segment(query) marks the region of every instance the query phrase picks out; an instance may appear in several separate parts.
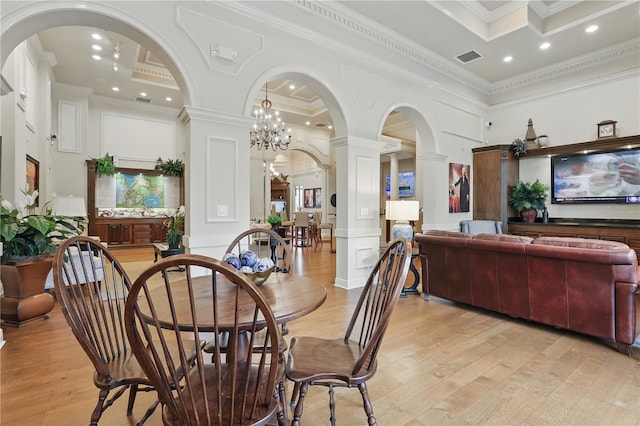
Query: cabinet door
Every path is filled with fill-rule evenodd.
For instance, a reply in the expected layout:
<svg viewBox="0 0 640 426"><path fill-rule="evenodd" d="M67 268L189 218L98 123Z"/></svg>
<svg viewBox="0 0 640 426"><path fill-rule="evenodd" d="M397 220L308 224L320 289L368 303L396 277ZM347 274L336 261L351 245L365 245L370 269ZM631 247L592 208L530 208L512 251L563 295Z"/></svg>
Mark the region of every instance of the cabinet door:
<svg viewBox="0 0 640 426"><path fill-rule="evenodd" d="M162 226L162 223L152 223L151 226L151 241L154 243L161 243L166 241L166 233L167 229Z"/></svg>

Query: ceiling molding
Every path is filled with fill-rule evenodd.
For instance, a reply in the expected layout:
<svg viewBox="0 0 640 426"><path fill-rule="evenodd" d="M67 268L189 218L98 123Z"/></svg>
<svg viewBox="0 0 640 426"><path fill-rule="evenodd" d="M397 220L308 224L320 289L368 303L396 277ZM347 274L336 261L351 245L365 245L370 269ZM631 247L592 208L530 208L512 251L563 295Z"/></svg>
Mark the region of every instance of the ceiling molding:
<svg viewBox="0 0 640 426"><path fill-rule="evenodd" d="M491 95L511 90L561 76L567 74L601 65L612 60L618 59L629 56L640 54L640 43L635 41L630 43L624 43L613 48L609 48L573 59L569 61L560 62L551 67L547 67L536 71L501 81L491 86L490 91Z"/></svg>

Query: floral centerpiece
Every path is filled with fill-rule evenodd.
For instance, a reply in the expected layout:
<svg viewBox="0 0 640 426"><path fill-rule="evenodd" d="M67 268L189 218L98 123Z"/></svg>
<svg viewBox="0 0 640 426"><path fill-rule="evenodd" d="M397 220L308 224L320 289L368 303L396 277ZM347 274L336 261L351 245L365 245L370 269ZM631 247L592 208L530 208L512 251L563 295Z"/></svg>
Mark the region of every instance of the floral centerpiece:
<svg viewBox="0 0 640 426"><path fill-rule="evenodd" d="M51 256L57 248L57 242L78 234L84 230L84 224L82 218L76 218L53 215L50 201L41 208L39 215L35 211L35 201L38 195L38 191L28 194L26 190L21 190L24 195L24 199L17 202L17 207L13 206L11 202L0 197L0 240L3 244L2 262L15 261L26 259Z"/></svg>
<svg viewBox="0 0 640 426"><path fill-rule="evenodd" d="M180 245L182 237L184 233L183 227L185 214L185 207L181 205L176 214L169 218L163 222L163 227L167 228L167 235L166 240L170 250L177 249Z"/></svg>

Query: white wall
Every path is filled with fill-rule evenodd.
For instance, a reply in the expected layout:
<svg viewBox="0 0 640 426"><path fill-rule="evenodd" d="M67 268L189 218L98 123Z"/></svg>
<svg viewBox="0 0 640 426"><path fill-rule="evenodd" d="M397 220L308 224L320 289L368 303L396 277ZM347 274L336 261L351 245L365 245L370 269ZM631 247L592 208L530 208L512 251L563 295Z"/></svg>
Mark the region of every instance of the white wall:
<svg viewBox="0 0 640 426"><path fill-rule="evenodd" d="M532 117L536 134L546 133L549 137L551 146L593 141L597 138L597 123L607 119L617 120L617 136L627 136L640 134L640 73L631 73L604 81L545 95L535 99L530 99L492 107L488 115L494 123L490 132L490 144L509 144L515 138L524 138L528 119ZM607 204L561 205L551 204L549 199L548 206L550 217L621 219L640 219L640 207L631 205ZM551 160L545 156L520 159L520 179L527 182L540 181L551 186Z"/></svg>

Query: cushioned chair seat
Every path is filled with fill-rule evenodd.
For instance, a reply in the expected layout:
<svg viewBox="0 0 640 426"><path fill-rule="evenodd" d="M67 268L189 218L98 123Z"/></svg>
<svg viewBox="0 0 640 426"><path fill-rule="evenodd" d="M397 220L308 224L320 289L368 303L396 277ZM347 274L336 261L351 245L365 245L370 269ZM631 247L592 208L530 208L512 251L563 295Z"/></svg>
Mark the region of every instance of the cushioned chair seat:
<svg viewBox="0 0 640 426"><path fill-rule="evenodd" d="M474 234L502 234L502 221L484 220L464 220L460 222L460 231L462 232Z"/></svg>

